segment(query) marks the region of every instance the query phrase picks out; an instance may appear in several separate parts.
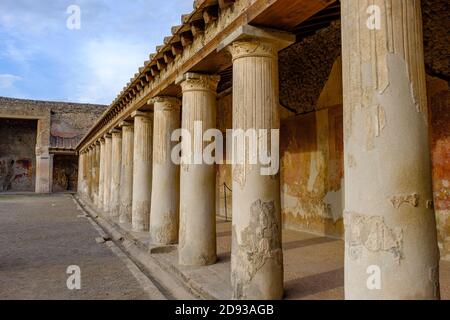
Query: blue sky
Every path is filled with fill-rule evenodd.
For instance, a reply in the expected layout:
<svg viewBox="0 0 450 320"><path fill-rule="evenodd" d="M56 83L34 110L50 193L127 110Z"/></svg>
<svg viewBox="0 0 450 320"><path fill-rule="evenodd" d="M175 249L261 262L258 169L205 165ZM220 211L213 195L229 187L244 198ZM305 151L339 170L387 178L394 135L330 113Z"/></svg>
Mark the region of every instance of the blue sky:
<svg viewBox="0 0 450 320"><path fill-rule="evenodd" d="M193 0L29 0L0 0L0 96L30 99L110 104L123 87L148 57L170 32L171 26L180 24L180 15L192 11ZM81 30L71 30L67 28L67 21L71 15L66 12L70 5L77 5L81 11Z"/></svg>

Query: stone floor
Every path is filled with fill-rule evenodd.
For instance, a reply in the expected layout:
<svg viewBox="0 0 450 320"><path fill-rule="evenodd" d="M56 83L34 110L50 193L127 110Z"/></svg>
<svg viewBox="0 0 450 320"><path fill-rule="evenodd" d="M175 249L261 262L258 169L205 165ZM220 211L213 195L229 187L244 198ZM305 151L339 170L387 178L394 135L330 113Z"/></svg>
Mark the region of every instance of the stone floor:
<svg viewBox="0 0 450 320"><path fill-rule="evenodd" d="M283 238L285 280L285 298L289 300L339 300L344 299L344 241L315 235L308 233L284 230ZM230 268L231 236L231 223L221 220L217 220L217 229L218 263L205 267L183 267L178 265L178 253L176 247L167 248L152 248L152 257L172 271L174 275L186 282L193 288L204 292L203 296L221 299L231 299ZM117 220L107 220L115 226L115 230L122 230L123 234L134 239L143 247L150 246L150 236L146 233L135 233L130 230L131 226L127 225L119 225ZM450 300L450 262L443 262L441 264L441 293L443 299Z"/></svg>
<svg viewBox="0 0 450 320"><path fill-rule="evenodd" d="M117 254L118 249L96 243L95 239L100 236L97 229L83 216L84 212L78 211L70 195L49 196L47 197L0 195L0 299L156 299L161 297L149 280L130 271L133 267ZM285 230L283 234L286 299L343 299L343 241L303 233ZM231 298L230 277L230 259L231 223L223 221L217 221L217 237L219 261L215 265L199 268L177 266L177 247L165 248L153 248L151 258L172 272L174 276L189 282L189 286L202 291L205 295L222 299ZM66 267L73 264L81 266L83 286L82 291L69 291L66 286ZM443 299L450 299L450 262L441 262L441 290ZM149 239L148 234L135 234L124 232L142 244L147 246Z"/></svg>
<svg viewBox="0 0 450 320"><path fill-rule="evenodd" d="M36 196L0 195L0 300L19 299L62 299L66 300L93 299L145 299L160 298L158 291L154 293L147 279L141 276L126 259L117 255L117 249L106 244L96 243L99 233L74 203L70 195ZM69 276L66 271L69 265L78 265L81 269L81 290L72 291L67 288L66 282Z"/></svg>

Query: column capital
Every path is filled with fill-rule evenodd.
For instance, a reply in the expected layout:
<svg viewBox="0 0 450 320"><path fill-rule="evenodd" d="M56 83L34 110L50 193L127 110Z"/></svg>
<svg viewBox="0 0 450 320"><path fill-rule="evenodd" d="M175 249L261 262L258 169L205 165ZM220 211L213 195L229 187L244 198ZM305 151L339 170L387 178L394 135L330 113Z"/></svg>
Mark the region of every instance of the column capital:
<svg viewBox="0 0 450 320"><path fill-rule="evenodd" d="M190 91L211 91L216 93L218 84L220 80L220 76L216 75L211 75L198 73L194 73L188 72L181 76L177 79L176 83L181 85L183 93Z"/></svg>
<svg viewBox="0 0 450 320"><path fill-rule="evenodd" d="M140 117L147 118L151 118L152 114L151 112L136 111L131 114L132 119L133 118Z"/></svg>
<svg viewBox="0 0 450 320"><path fill-rule="evenodd" d="M104 135L105 142L107 139L112 139L112 135L108 133Z"/></svg>
<svg viewBox="0 0 450 320"><path fill-rule="evenodd" d="M134 125L134 123L129 121L124 121L120 123L119 126L120 128L129 127L133 127Z"/></svg>
<svg viewBox="0 0 450 320"><path fill-rule="evenodd" d="M181 100L175 97L167 96L158 96L149 100L148 103L150 105L154 105L154 108L155 112L158 111L172 111L179 110L181 106Z"/></svg>
<svg viewBox="0 0 450 320"><path fill-rule="evenodd" d="M112 137L122 134L122 131L116 128L115 128L111 130L110 131L110 135L111 133Z"/></svg>
<svg viewBox="0 0 450 320"><path fill-rule="evenodd" d="M225 39L218 47L217 52L226 49L231 53L233 60L245 57L269 57L273 58L277 57L279 51L295 43L296 39L295 35L284 31L263 28L259 28L248 25L243 25Z"/></svg>
<svg viewBox="0 0 450 320"><path fill-rule="evenodd" d="M103 145L106 143L105 138L103 137L99 139L100 144Z"/></svg>

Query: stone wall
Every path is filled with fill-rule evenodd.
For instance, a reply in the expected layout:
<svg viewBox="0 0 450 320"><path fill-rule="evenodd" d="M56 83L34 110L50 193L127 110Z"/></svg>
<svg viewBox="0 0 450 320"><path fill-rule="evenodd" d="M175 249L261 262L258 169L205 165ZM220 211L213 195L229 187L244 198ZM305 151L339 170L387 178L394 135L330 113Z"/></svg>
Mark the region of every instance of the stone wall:
<svg viewBox="0 0 450 320"><path fill-rule="evenodd" d="M35 187L36 150L36 143L37 121L26 120L0 119L0 192L14 191L33 192Z"/></svg>
<svg viewBox="0 0 450 320"><path fill-rule="evenodd" d="M5 134L0 135L0 145L4 146L0 154L1 165L0 172L0 183L4 184L0 187L0 191L33 191L46 192L51 191L51 183L57 183L54 186L56 191L61 191L66 189L68 183L68 188L75 190L76 182L77 161L58 162L52 168L51 159L52 153L59 152L74 152L78 142L105 110L107 106L97 105L81 104L54 102L26 100L6 98L0 97L0 119L24 119L33 120L36 125L33 132L21 126L1 126ZM21 181L20 183L12 183L6 182L15 177ZM39 168L37 159L43 162ZM17 161L23 158L28 161ZM24 155L23 148L27 150ZM73 188L70 181L75 184ZM64 181L66 176L69 181ZM13 159L15 164L11 165ZM24 171L29 171L27 175ZM13 146L22 146L17 148Z"/></svg>

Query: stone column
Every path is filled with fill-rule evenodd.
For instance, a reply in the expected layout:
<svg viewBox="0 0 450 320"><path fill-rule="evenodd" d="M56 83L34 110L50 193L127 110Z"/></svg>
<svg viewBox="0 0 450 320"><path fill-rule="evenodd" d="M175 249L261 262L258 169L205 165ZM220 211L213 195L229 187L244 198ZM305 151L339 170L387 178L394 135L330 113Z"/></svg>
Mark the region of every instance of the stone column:
<svg viewBox="0 0 450 320"><path fill-rule="evenodd" d="M105 137L105 151L104 160L105 164L104 173L104 186L103 211L107 214L110 210L111 187L112 177L112 136L108 133Z"/></svg>
<svg viewBox="0 0 450 320"><path fill-rule="evenodd" d="M427 103L423 49L421 6L419 0L398 0L376 1L342 0L342 13L345 165L345 284L346 299L439 299L439 257L436 236L436 225L433 207L428 136ZM376 20L376 9L371 21L367 14L369 6L374 4L380 8L382 19Z"/></svg>
<svg viewBox="0 0 450 320"><path fill-rule="evenodd" d="M152 175L152 136L153 113L136 112L132 115L135 121L134 149L133 168L133 192L132 215L132 222L133 230L137 232L149 231L149 225L151 205Z"/></svg>
<svg viewBox="0 0 450 320"><path fill-rule="evenodd" d="M196 164L182 162L180 181L180 223L179 264L190 266L201 266L213 264L217 261L216 250L216 210L215 202L216 174L215 165ZM197 121L202 123L201 134L207 130L216 127L216 93L219 77L199 74L187 73L180 82L183 91L182 128L190 133L192 149L196 143L194 132L194 125ZM187 155L188 150L183 150L183 155ZM203 141L199 146L203 147Z"/></svg>
<svg viewBox="0 0 450 320"><path fill-rule="evenodd" d="M250 147L249 139L238 149L239 145L232 145L237 155L242 155L242 162L233 163L233 186L232 205L233 209L232 236L231 277L234 299L283 299L283 265L279 159L279 152L272 153L272 146L279 147L278 136L271 136L272 130L280 132L279 100L278 51L294 42L294 36L281 32L268 32L254 27L244 26L222 44L231 53L233 62L233 129L251 133L256 132L253 144L257 146L259 153L255 153ZM272 172L265 172L266 165L262 166L260 162L260 152L272 154ZM266 151L261 150L261 142L265 144ZM251 161L251 156L256 157L257 161Z"/></svg>
<svg viewBox="0 0 450 320"><path fill-rule="evenodd" d="M104 199L104 186L105 166L105 139L103 138L101 139L100 140L100 156L99 161L100 159L99 168L99 188L98 203L98 207L99 209L103 209Z"/></svg>
<svg viewBox="0 0 450 320"><path fill-rule="evenodd" d="M89 150L87 149L86 148L83 152L83 176L82 181L83 179L82 186L82 194L84 199L88 199L88 186L89 166Z"/></svg>
<svg viewBox="0 0 450 320"><path fill-rule="evenodd" d="M93 179L92 175L93 171L93 151L92 146L89 146L87 156L87 172L86 181L87 193L87 197L92 203L92 183Z"/></svg>
<svg viewBox="0 0 450 320"><path fill-rule="evenodd" d="M120 223L131 223L132 217L132 210L133 188L133 168L134 146L134 128L133 123L128 122L124 122L121 124L122 132L122 152L121 169L120 192Z"/></svg>
<svg viewBox="0 0 450 320"><path fill-rule="evenodd" d="M152 189L152 203L150 225L151 240L154 244L167 245L178 243L179 223L180 172L180 167L172 161L171 155L174 144L171 140L171 136L174 131L180 128L180 109L181 103L178 99L171 97L157 97L148 102L154 105L154 128L153 151L153 179L154 183Z"/></svg>
<svg viewBox="0 0 450 320"><path fill-rule="evenodd" d="M112 153L111 160L112 158L111 167L111 175L110 214L114 218L118 218L120 214L120 185L122 161L122 131L117 129L111 130L112 138Z"/></svg>
<svg viewBox="0 0 450 320"><path fill-rule="evenodd" d="M81 197L83 193L83 189L84 163L84 154L83 152L79 152L78 159L78 163L77 190L78 195Z"/></svg>
<svg viewBox="0 0 450 320"><path fill-rule="evenodd" d="M97 208L99 207L99 201L98 203L99 197L99 174L100 154L100 142L96 142L93 148L93 199L94 203Z"/></svg>

